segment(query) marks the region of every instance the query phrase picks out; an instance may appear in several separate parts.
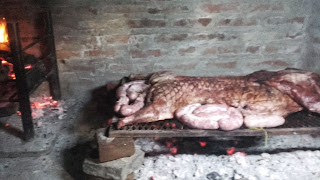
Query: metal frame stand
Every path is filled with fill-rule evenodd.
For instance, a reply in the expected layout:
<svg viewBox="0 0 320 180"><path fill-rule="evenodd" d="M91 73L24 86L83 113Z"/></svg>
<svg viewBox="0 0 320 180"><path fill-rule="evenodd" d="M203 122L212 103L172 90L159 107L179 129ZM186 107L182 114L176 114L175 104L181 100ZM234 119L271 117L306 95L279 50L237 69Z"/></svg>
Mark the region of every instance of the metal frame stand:
<svg viewBox="0 0 320 180"><path fill-rule="evenodd" d="M51 17L50 11L45 12L47 16L46 21L47 25L47 29L48 35L30 44L22 49L20 38L20 33L18 23L8 23L8 33L11 51L12 61L14 70L16 77L16 86L18 93L18 99L22 120L24 135L24 139L27 141L32 139L35 135L35 133L32 119L32 115L29 96L31 92L31 89L35 89L35 87L28 87L26 80L27 76L24 67L24 51L29 48L41 41L45 39L48 40L48 44L50 51L49 55L42 59L50 62L50 68L47 72L45 78L49 83L50 93L55 100L61 99L61 95L57 63L53 32ZM42 83L34 83L39 85Z"/></svg>

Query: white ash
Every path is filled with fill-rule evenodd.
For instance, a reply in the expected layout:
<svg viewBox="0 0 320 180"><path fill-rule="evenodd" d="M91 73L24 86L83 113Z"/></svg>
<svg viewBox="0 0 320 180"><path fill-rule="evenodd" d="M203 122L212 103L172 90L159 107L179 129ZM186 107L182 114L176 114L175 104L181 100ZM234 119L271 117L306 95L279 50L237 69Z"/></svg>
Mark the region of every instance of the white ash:
<svg viewBox="0 0 320 180"><path fill-rule="evenodd" d="M41 127L42 123L40 119L43 117L53 117L57 116L59 120L60 119L64 119L66 115L65 109L65 102L61 100L59 101L55 101L50 97L38 97L34 98L30 98L32 113L32 115L33 119L37 120L37 121L36 125Z"/></svg>
<svg viewBox="0 0 320 180"><path fill-rule="evenodd" d="M155 156L149 156L145 157L144 165L135 172L135 179L140 180L147 180L152 179L156 180L169 179L175 179L179 180L186 179L201 180L205 179L226 180L232 179L247 180L295 180L306 179L311 180L320 179L320 166L317 165L320 163L320 151L314 149L320 149L320 139L318 136L306 135L292 135L290 136L277 136L269 137L267 146L264 146L264 141L251 147L246 148L247 152L261 152L256 155L247 155L241 152L236 148L236 153L233 155L214 155L184 154L170 155L170 149L165 144L155 140L146 138L136 140L135 144L148 154L163 154ZM277 152L280 150L292 150L292 148L297 149L301 149L291 152L283 152L272 154L265 152ZM314 150L303 151L304 148L309 148ZM208 142L207 146L213 143Z"/></svg>
<svg viewBox="0 0 320 180"><path fill-rule="evenodd" d="M149 138L140 138L136 140L135 141L135 145L140 147L140 149L146 153L152 153L150 152L161 153L166 153L170 151L170 149L158 142Z"/></svg>
<svg viewBox="0 0 320 180"><path fill-rule="evenodd" d="M176 180L191 179L195 180L214 179L221 179L225 180L229 179L256 180L295 180L306 179L313 180L320 178L320 168L318 165L320 162L320 151L316 150L317 151L306 151L284 152L276 154L271 154L263 153L260 155L245 155L242 153L236 153L233 155L184 155L162 155L151 157L146 157L145 160L144 165L135 171L135 179L144 180L152 179L157 180L178 179Z"/></svg>

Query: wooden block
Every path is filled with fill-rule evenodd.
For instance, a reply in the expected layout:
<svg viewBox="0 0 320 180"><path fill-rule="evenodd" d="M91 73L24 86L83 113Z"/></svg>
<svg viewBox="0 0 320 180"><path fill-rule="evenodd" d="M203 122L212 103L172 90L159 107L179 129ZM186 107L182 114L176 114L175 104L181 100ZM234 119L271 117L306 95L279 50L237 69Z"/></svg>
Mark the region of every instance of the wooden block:
<svg viewBox="0 0 320 180"><path fill-rule="evenodd" d="M99 159L100 163L114 160L122 158L131 156L135 153L134 140L131 138L109 138L104 135L104 129L101 129L97 131L97 139L99 147Z"/></svg>

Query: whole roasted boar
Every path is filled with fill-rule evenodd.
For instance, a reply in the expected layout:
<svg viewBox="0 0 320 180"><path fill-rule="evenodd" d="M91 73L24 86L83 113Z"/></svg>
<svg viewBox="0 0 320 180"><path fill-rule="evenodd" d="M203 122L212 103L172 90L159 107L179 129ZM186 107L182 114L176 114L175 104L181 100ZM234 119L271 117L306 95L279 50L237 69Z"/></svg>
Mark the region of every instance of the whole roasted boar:
<svg viewBox="0 0 320 180"><path fill-rule="evenodd" d="M319 82L320 76L317 74L294 69L289 69L281 71L275 72L264 71L260 71L244 76L197 77L182 76L178 76L170 72L162 72L145 75L137 75L129 77L134 80L145 80L145 83L149 85L145 91L146 95L144 107L136 112L120 120L118 124L118 127L133 123L150 122L174 118L175 116L190 126L195 128L208 129L215 129L220 128L224 130L230 130L238 128L244 123L247 127L273 127L278 126L284 123L284 117L291 113L299 111L305 108L313 112L320 113L320 86ZM192 107L189 113L185 110L187 106ZM205 108L198 107L202 105L211 105ZM200 112L201 109L206 109L205 112ZM183 113L190 114L185 116ZM220 107L226 107L222 110ZM195 113L197 111L201 113ZM215 117L221 117L220 119Z"/></svg>

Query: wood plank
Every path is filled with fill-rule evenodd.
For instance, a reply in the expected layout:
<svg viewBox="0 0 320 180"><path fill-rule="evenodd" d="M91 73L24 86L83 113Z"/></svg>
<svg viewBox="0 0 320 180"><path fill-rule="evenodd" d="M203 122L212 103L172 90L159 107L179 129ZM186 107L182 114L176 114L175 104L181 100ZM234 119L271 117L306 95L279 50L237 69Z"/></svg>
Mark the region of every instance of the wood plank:
<svg viewBox="0 0 320 180"><path fill-rule="evenodd" d="M247 129L240 129L231 131L211 130L201 130L196 129L192 130L191 129L187 130L110 130L109 137L133 137L137 138L146 137L213 137L224 136L222 137L229 136L265 136L265 132L261 130ZM309 127L307 128L274 128L266 129L268 136L283 135L307 134L320 134L320 127Z"/></svg>

